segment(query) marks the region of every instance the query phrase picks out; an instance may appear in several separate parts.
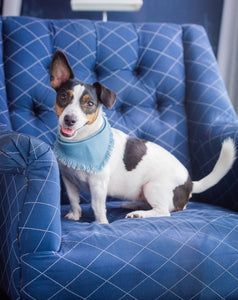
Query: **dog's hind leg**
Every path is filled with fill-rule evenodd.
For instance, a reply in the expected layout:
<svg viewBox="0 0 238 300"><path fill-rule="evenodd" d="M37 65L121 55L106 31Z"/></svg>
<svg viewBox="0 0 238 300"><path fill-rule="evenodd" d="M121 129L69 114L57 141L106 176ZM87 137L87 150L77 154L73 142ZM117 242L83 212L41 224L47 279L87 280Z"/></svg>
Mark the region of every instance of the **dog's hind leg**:
<svg viewBox="0 0 238 300"><path fill-rule="evenodd" d="M67 193L70 203L71 207L69 213L65 215L65 217L71 220L79 220L81 217L82 212L79 203L79 188L66 178L67 177L62 176L66 189Z"/></svg>
<svg viewBox="0 0 238 300"><path fill-rule="evenodd" d="M126 218L140 218L157 217L170 216L170 203L173 196L169 189L163 185L159 184L156 182L148 182L143 188L143 192L146 199L146 200L152 208L153 209L147 210L137 210L126 215Z"/></svg>

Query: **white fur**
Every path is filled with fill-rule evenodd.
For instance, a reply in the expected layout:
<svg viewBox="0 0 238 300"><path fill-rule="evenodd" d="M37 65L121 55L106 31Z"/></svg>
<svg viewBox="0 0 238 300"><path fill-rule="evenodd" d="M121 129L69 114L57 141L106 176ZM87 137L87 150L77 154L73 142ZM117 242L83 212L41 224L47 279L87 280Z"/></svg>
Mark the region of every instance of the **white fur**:
<svg viewBox="0 0 238 300"><path fill-rule="evenodd" d="M80 105L79 100L85 89L83 85L78 84L78 85L74 87L74 95L72 103L71 102L59 117L58 126L58 131L60 131L60 128L63 126L64 122L64 117L67 115L77 115L77 119L78 119L77 123L72 127L74 129L75 133L72 137L67 137L67 138L62 135L60 139L67 141L74 141L81 140L88 137L89 136L94 134L103 124L103 119L101 118L97 118L95 122L89 126L84 127L87 124L88 120L82 111L80 107Z"/></svg>
<svg viewBox="0 0 238 300"><path fill-rule="evenodd" d="M171 154L163 148L151 142L146 142L147 152L134 170L127 171L123 161L123 157L127 139L127 135L117 129L112 129L114 140L114 147L111 157L105 167L100 173L93 174L67 167L59 163L63 178L71 204L71 210L66 216L68 219L79 220L81 213L79 202L79 189L90 191L91 195L91 202L96 221L100 223L108 223L106 215L106 197L107 195L133 201L147 201L152 208L149 210L138 210L131 213L127 214L127 218L141 218L150 217L169 216L174 207L173 202L173 192L175 188L185 183L188 177L188 172L184 166ZM230 169L235 159L235 149L234 142L230 139L224 142L220 156L212 172L202 180L194 182L194 187L192 192L199 193L209 188L218 182ZM93 124L89 125L84 124L83 114L76 100L68 107L66 107L58 123L60 127L64 115L70 113L76 113L79 120L82 116L80 123L76 124L77 133L72 140L79 140L89 136L98 131L102 125L102 109L100 108L97 119ZM75 87L78 95L83 91L81 87Z"/></svg>
<svg viewBox="0 0 238 300"><path fill-rule="evenodd" d="M218 160L215 165L211 173L199 181L194 181L193 184L193 193L200 193L208 189L218 183L228 172L231 168L235 160L236 154L236 152L234 142L230 137L223 142L221 151Z"/></svg>

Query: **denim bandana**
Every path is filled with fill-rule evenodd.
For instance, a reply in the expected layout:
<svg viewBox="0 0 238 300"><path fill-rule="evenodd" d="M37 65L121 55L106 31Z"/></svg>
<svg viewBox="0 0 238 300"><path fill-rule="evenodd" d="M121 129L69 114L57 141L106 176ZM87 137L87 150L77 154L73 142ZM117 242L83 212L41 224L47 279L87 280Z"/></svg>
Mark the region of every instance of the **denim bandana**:
<svg viewBox="0 0 238 300"><path fill-rule="evenodd" d="M114 143L113 136L110 125L104 115L104 124L102 128L96 133L94 135L87 138L79 141L73 142L62 141L58 135L55 142L54 147L54 151L57 158L61 163L67 166L72 168L79 169L92 173L96 173L102 171L105 165L111 156L112 151Z"/></svg>

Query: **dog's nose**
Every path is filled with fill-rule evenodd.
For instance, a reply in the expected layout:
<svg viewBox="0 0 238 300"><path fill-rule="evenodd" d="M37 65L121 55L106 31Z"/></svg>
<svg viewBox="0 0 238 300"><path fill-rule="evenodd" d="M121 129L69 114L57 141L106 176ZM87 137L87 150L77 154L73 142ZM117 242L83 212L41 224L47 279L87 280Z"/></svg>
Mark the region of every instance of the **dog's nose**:
<svg viewBox="0 0 238 300"><path fill-rule="evenodd" d="M69 127L74 125L77 121L77 117L74 115L65 115L64 119L65 125L69 126Z"/></svg>

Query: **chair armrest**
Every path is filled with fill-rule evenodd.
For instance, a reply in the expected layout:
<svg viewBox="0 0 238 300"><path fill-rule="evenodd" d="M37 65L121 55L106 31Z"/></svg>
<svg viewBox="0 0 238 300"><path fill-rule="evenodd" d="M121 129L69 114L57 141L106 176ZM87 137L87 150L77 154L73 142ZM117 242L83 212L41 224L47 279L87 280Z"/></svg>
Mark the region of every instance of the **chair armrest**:
<svg viewBox="0 0 238 300"><path fill-rule="evenodd" d="M39 251L56 251L60 248L61 236L60 209L60 186L58 165L53 152L50 146L38 139L13 132L1 134L0 141L0 198L1 204L0 208L3 221L1 228L1 237L6 239L10 238L18 241L20 254Z"/></svg>
<svg viewBox="0 0 238 300"><path fill-rule="evenodd" d="M196 130L196 135L193 135L190 139L190 149L192 165L192 180L199 180L208 174L213 168L218 158L221 148L221 144L226 138L230 137L235 141L237 152L238 150L238 123L228 124L216 124L216 123L209 126L205 125L197 125ZM238 202L237 198L238 192L238 160L237 158L232 168L224 178L216 185L203 193L194 195L193 199L200 202L204 202L222 206L226 208L238 211Z"/></svg>

